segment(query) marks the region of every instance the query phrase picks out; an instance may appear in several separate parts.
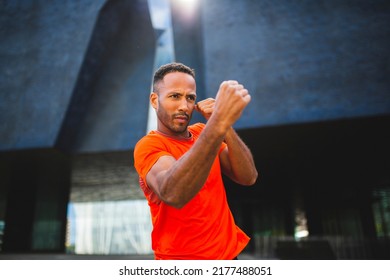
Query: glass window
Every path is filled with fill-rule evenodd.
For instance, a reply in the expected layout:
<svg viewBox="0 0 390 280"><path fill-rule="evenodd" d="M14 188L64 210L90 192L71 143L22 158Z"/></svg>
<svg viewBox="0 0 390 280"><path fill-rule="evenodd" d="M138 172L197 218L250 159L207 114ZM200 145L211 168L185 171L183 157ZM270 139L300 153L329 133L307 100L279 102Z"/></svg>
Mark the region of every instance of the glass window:
<svg viewBox="0 0 390 280"><path fill-rule="evenodd" d="M132 164L132 151L120 152L88 154L75 155L72 161L71 194L70 202L68 206L66 248L69 254L91 254L106 255L119 254L142 255L152 254L150 236L152 229L149 207L138 184L138 176Z"/></svg>

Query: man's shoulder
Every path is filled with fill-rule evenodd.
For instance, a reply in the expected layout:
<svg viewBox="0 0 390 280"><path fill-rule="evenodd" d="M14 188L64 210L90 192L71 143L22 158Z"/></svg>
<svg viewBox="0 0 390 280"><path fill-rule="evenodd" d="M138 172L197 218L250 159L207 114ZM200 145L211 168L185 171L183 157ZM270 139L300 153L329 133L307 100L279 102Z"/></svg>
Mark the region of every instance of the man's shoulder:
<svg viewBox="0 0 390 280"><path fill-rule="evenodd" d="M134 157L135 161L144 161L147 156L151 154L159 153L159 152L168 150L169 144L164 139L164 137L161 137L159 134L151 132L141 138L136 144L134 148Z"/></svg>
<svg viewBox="0 0 390 280"><path fill-rule="evenodd" d="M149 133L144 136L140 139L138 141L135 146L136 149L138 145L139 146L144 145L146 144L155 142L159 142L161 141L160 138L162 138L159 134L154 131L150 131Z"/></svg>

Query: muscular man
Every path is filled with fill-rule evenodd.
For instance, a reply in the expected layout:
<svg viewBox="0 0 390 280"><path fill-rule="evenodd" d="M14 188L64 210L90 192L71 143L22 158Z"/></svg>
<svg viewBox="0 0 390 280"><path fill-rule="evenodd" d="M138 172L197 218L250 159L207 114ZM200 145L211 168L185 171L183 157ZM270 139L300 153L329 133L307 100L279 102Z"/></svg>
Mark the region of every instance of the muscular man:
<svg viewBox="0 0 390 280"><path fill-rule="evenodd" d="M157 114L157 130L151 132L140 140L135 147L134 156L135 167L140 177L140 185L148 201L151 211L153 228L152 237L152 246L156 259L233 259L245 248L250 238L236 225L228 205L221 172L240 185L252 185L256 182L258 174L250 151L236 133L232 126L239 118L251 99L247 90L236 81L223 81L214 100L210 98L196 103L196 84L194 71L185 65L178 63L170 63L159 68L154 75L153 90L150 96L150 101ZM206 124L199 123L188 126L194 109L200 112L207 120Z"/></svg>

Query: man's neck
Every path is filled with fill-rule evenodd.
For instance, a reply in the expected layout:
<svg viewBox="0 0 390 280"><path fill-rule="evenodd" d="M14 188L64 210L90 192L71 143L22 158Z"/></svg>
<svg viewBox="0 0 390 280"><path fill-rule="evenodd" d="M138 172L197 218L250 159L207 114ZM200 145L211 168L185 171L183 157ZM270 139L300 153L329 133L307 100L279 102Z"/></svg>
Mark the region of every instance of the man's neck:
<svg viewBox="0 0 390 280"><path fill-rule="evenodd" d="M192 135L190 131L188 131L188 128L184 133L176 134L169 134L165 133L158 129L157 128L156 132L161 135L175 139L184 140L190 140L192 137Z"/></svg>

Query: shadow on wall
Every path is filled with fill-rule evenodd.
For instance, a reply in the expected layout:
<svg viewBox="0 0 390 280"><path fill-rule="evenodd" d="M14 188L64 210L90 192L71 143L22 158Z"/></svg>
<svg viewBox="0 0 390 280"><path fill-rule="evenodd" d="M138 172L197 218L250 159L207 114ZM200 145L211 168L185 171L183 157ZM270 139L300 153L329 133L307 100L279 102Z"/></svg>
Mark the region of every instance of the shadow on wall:
<svg viewBox="0 0 390 280"><path fill-rule="evenodd" d="M64 151L81 152L91 152L121 150L125 150L135 145L138 139L144 135L147 121L149 93L152 75L155 46L155 36L150 20L148 7L146 1L126 1L110 0L104 6L100 12L72 97L67 113L57 140L56 147Z"/></svg>

